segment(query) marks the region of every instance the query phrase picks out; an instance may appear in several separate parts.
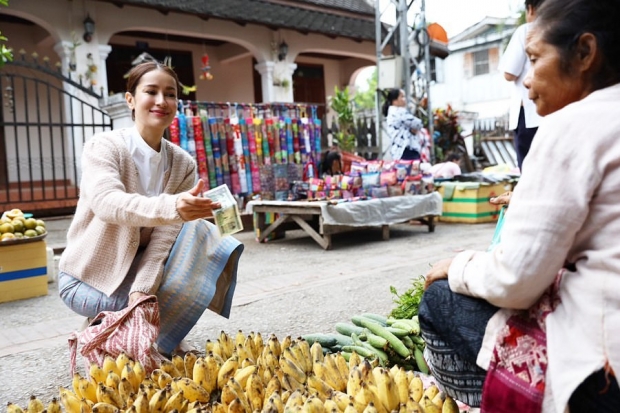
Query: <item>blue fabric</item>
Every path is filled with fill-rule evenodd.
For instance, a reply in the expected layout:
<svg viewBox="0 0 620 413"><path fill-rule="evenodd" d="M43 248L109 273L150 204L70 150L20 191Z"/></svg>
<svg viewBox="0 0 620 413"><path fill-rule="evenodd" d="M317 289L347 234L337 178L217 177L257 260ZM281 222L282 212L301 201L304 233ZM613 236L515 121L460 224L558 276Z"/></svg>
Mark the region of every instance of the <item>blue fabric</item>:
<svg viewBox="0 0 620 413"><path fill-rule="evenodd" d="M232 300L236 286L238 261L244 247L238 240L231 236L221 237L216 226L205 220L196 220L183 225L164 268L164 278L157 294L161 317L161 327L157 344L160 351L164 353L171 353L193 327L210 304L216 292L217 281L224 271L229 259L233 260L227 269L230 280L222 308L219 314L228 318L232 305Z"/></svg>

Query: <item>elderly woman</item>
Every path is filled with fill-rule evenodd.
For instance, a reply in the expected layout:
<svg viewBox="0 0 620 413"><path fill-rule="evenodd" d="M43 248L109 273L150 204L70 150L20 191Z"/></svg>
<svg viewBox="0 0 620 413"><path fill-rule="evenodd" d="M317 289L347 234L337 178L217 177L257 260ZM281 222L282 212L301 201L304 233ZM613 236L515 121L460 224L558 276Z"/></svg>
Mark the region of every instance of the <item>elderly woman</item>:
<svg viewBox="0 0 620 413"><path fill-rule="evenodd" d="M620 0L547 0L540 8L525 47L533 67L524 81L540 115L544 116L505 217L500 244L489 252L465 251L435 264L426 275L427 288L420 309L420 319L423 335L428 345L426 355L433 373L447 392L473 404L482 403L482 411L555 412L602 412L620 411L620 390L614 373L620 371L620 249L620 120L618 113L620 97Z"/></svg>

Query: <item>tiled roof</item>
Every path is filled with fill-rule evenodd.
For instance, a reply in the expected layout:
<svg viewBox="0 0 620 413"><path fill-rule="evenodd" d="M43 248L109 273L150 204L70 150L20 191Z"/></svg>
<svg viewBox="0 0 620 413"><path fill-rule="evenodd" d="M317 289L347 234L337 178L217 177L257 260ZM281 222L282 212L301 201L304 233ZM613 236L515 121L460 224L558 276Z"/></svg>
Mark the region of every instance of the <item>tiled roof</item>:
<svg viewBox="0 0 620 413"><path fill-rule="evenodd" d="M152 8L162 11L173 11L196 15L206 18L215 18L234 21L240 23L250 23L264 25L275 28L285 28L310 33L318 33L336 37L346 37L358 40L375 40L374 9L364 0L296 0L310 7L295 7L293 3L277 3L266 0L98 0L118 5L129 5L139 7Z"/></svg>

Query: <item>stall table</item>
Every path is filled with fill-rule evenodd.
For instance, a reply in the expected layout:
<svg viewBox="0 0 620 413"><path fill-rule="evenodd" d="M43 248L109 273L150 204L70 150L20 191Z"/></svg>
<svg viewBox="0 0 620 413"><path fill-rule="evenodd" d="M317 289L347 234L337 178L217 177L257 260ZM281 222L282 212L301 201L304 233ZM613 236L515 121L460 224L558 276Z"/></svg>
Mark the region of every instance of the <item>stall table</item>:
<svg viewBox="0 0 620 413"><path fill-rule="evenodd" d="M256 214L258 230L258 242L264 242L271 233L278 232L284 232L290 229L302 229L326 250L332 249L332 234L359 229L373 227L381 227L383 240L389 240L389 225L416 220L428 226L428 232L434 232L435 217L441 215L442 209L442 198L437 192L424 195L408 195L377 199L361 200L349 202L344 200L324 201L250 201L247 206L247 212ZM272 223L267 226L265 216L268 213L278 214L278 218Z"/></svg>

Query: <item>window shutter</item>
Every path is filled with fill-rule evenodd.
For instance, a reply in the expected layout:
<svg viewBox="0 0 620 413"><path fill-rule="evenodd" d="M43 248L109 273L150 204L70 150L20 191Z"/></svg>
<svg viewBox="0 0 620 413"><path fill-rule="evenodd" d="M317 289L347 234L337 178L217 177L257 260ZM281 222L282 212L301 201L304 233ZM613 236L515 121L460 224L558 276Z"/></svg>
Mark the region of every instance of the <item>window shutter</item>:
<svg viewBox="0 0 620 413"><path fill-rule="evenodd" d="M469 52L468 52L464 54L463 63L463 69L464 77L467 78L471 78L473 75L473 53Z"/></svg>

